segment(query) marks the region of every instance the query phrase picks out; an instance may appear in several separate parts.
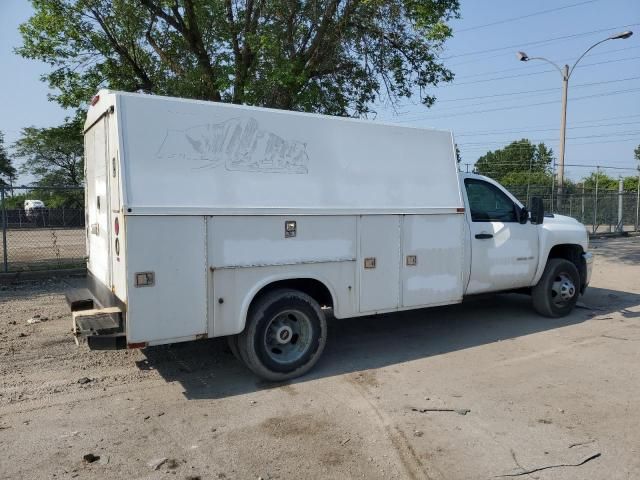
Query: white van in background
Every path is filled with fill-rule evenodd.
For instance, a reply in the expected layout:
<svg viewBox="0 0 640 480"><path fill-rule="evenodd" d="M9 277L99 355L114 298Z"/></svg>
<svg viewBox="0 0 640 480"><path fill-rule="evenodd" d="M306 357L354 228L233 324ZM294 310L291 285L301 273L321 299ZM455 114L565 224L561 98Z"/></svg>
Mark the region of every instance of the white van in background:
<svg viewBox="0 0 640 480"><path fill-rule="evenodd" d="M45 208L44 202L40 200L24 200L24 209L26 217L30 220L34 219L41 215Z"/></svg>

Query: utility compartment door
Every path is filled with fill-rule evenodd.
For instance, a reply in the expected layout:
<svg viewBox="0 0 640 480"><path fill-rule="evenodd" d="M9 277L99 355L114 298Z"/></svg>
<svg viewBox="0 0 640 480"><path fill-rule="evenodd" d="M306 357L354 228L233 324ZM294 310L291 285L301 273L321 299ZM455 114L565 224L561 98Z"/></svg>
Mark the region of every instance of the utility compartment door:
<svg viewBox="0 0 640 480"><path fill-rule="evenodd" d="M399 305L399 273L400 251L400 217L396 215L369 215L360 217L360 252L358 261L360 278L360 312L372 312L397 309Z"/></svg>
<svg viewBox="0 0 640 480"><path fill-rule="evenodd" d="M463 240L464 216L460 214L447 214L445 215L408 215L403 218L402 235L403 248L402 273L402 306L407 307L460 302L463 294Z"/></svg>
<svg viewBox="0 0 640 480"><path fill-rule="evenodd" d="M204 218L197 216L128 216L126 228L127 252L127 282L128 286L127 337L128 342L168 343L172 341L191 340L198 335L207 334L207 277ZM137 275L151 275L151 284L137 287Z"/></svg>
<svg viewBox="0 0 640 480"><path fill-rule="evenodd" d="M86 184L87 183L85 204L87 213L86 228L89 259L88 268L93 275L107 287L111 288L110 263L109 251L110 245L110 239L109 228L110 228L109 182L107 171L108 159L107 116L103 116L85 135Z"/></svg>

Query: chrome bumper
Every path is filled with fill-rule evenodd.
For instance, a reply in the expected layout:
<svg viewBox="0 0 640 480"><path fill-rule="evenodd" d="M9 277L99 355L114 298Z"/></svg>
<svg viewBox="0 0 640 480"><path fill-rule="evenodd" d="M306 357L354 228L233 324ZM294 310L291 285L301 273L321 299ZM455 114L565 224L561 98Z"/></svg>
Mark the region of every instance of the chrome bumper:
<svg viewBox="0 0 640 480"><path fill-rule="evenodd" d="M586 277L586 279L584 283L584 289L589 283L591 278L593 265L593 254L589 252L587 252L582 255L585 263Z"/></svg>

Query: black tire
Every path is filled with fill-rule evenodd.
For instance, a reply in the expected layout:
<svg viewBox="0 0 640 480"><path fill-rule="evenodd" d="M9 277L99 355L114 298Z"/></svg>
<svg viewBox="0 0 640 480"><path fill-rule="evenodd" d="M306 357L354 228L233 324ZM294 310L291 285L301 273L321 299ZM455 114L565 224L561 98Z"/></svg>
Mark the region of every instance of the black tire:
<svg viewBox="0 0 640 480"><path fill-rule="evenodd" d="M326 343L327 329L325 316L317 302L307 294L292 289L281 289L267 293L256 301L250 309L244 331L238 335L238 350L245 364L257 375L269 381L284 381L304 374L313 367L323 352Z"/></svg>
<svg viewBox="0 0 640 480"><path fill-rule="evenodd" d="M544 272L537 285L532 288L532 297L534 309L539 313L544 316L555 318L568 315L574 307L579 297L580 285L580 276L577 267L571 262L567 260L559 258L548 259Z"/></svg>
<svg viewBox="0 0 640 480"><path fill-rule="evenodd" d="M241 361L243 361L240 355L238 347L238 335L229 335L228 337L227 335L227 340L228 346L235 358Z"/></svg>

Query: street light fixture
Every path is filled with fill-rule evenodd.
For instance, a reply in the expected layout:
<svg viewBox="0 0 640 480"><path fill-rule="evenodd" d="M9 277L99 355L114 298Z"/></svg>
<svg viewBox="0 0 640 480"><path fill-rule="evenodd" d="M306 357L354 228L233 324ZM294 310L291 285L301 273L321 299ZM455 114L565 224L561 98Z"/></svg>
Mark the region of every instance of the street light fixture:
<svg viewBox="0 0 640 480"><path fill-rule="evenodd" d="M568 83L570 78L576 66L587 53L598 45L609 40L626 39L633 35L633 31L625 31L610 36L602 40L597 42L587 49L575 62L571 68L565 64L562 68L555 63L543 57L529 57L526 53L521 51L517 52L517 56L519 61L527 62L533 60L540 60L550 64L559 71L562 77L563 84L561 122L560 137L560 149L557 180L558 186L557 206L560 210L562 196L564 176L564 164L565 146L566 124L567 101Z"/></svg>

